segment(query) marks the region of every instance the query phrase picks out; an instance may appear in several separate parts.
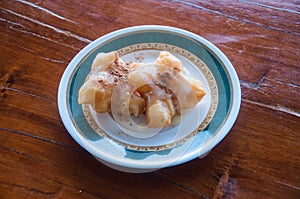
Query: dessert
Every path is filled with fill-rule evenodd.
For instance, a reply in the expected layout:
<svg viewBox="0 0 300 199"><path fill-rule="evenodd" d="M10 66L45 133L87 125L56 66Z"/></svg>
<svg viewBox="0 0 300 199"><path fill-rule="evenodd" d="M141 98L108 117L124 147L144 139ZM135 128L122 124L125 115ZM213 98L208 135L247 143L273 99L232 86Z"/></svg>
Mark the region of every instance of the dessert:
<svg viewBox="0 0 300 199"><path fill-rule="evenodd" d="M136 68L137 64L126 64L119 58L118 53L114 51L109 53L99 53L94 60L91 67L91 72L85 83L82 86L79 91L78 98L78 104L90 104L96 112L103 113L111 111L111 97L114 89L118 82L120 78L125 76L131 71ZM140 110L138 105L143 100L137 97L134 97L131 107L132 113L136 115L140 114Z"/></svg>
<svg viewBox="0 0 300 199"><path fill-rule="evenodd" d="M194 79L182 65L181 61L169 52L165 51L161 51L154 63L147 64L145 63L124 63L119 56L117 52L103 53L98 54L92 64L91 68L91 72L86 81L79 90L79 95L78 100L79 104L90 104L96 112L103 113L111 111L111 109L117 109L116 113L127 117L145 115L147 123L147 127L152 128L160 128L170 125L175 115L180 115L184 109L190 109L196 106L205 95L205 91L200 80ZM112 98L114 94L114 102L112 105Z"/></svg>

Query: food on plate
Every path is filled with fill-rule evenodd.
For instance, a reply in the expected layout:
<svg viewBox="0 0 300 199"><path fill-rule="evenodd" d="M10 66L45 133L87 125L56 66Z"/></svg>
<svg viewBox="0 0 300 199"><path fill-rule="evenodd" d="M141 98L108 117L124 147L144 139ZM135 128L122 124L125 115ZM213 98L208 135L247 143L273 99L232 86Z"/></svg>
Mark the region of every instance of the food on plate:
<svg viewBox="0 0 300 199"><path fill-rule="evenodd" d="M170 125L175 115L180 115L184 109L190 109L196 106L206 94L202 84L200 80L194 79L182 64L181 61L169 52L165 51L161 51L154 63L124 63L116 51L108 53L99 53L96 57L92 64L90 74L85 82L80 89L78 100L79 104L90 104L96 112L103 113L111 111L112 107L112 98L114 90L122 93L117 98L117 103L118 113L128 116L135 116L146 115L147 127L154 128L160 128ZM126 89L116 89L118 85L125 84Z"/></svg>
<svg viewBox="0 0 300 199"><path fill-rule="evenodd" d="M94 60L91 67L91 72L85 83L82 86L79 91L78 104L89 104L93 107L96 112L103 113L107 112L111 110L111 98L114 88L117 84L120 78L127 74L135 68L137 64L126 64L119 58L118 53L114 51L109 53L99 53ZM141 101L134 98L132 104L131 108L134 114L136 114L141 110L137 110L135 101Z"/></svg>

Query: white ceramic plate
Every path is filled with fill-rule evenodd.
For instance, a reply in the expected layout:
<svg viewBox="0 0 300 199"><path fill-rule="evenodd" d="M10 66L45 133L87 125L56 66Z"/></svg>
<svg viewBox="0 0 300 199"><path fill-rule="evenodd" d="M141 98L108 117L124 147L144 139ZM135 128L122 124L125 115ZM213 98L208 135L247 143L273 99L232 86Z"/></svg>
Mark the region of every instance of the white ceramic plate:
<svg viewBox="0 0 300 199"><path fill-rule="evenodd" d="M207 153L226 136L237 117L241 101L240 87L237 75L232 65L223 53L211 43L199 36L187 31L167 26L137 26L116 31L106 35L94 41L77 54L66 69L61 80L58 93L58 107L63 123L72 137L83 147L103 163L119 170L131 172L143 172L158 169L183 163ZM108 115L96 114L88 107L83 107L77 103L78 91L88 75L92 61L99 52L119 51L124 61L132 61L132 59L141 59L141 54L145 62L153 60L159 50L169 50L182 60L193 76L202 80L208 93L205 99L196 107L191 115L183 118L190 118L182 121L183 125L179 129L171 128L169 135L176 129L176 139L162 134L147 140L137 140L119 132L111 119L109 125L102 119L109 119ZM205 114L199 116L200 111Z"/></svg>

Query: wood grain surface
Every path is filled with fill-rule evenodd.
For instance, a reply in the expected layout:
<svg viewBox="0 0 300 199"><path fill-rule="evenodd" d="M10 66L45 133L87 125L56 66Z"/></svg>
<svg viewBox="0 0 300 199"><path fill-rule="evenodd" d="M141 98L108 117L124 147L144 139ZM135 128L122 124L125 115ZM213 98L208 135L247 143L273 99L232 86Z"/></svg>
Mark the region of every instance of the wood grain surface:
<svg viewBox="0 0 300 199"><path fill-rule="evenodd" d="M213 0L209 1L191 0L158 1L154 0L71 1L55 0L0 0L1 43L0 60L0 199L24 198L181 198L300 198L300 34L300 2L296 0L278 0L274 1L260 0ZM57 106L57 91L61 76L71 59L85 46L100 36L118 29L143 24L152 24L173 26L193 32L209 40L222 50L231 61L239 76L242 90L242 101L241 108L237 121L226 138L203 159L197 159L182 165L143 174L132 174L116 171L101 164L84 150L73 140L64 127L59 116Z"/></svg>

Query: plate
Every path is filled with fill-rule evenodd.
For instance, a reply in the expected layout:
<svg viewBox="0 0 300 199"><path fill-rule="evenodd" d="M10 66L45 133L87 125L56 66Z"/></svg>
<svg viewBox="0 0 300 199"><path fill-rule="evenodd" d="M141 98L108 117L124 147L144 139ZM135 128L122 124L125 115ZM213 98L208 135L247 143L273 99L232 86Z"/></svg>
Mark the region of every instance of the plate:
<svg viewBox="0 0 300 199"><path fill-rule="evenodd" d="M138 26L122 29L103 36L88 45L76 55L65 70L60 83L58 93L58 106L60 115L65 126L72 137L85 149L103 163L116 169L131 172L144 172L180 164L206 154L224 138L234 123L239 111L241 97L240 84L236 73L231 63L221 51L208 41L197 35L181 29L165 26L149 25L145 26ZM78 91L88 74L94 57L100 52L118 51L124 61L151 61L160 50L168 50L183 61L185 65L193 76L200 78L209 92L206 99L198 105L198 109L188 117L183 117L182 123L187 125L178 127L176 137L169 140L170 136L164 136L146 139L134 139L119 131L117 126L113 126L113 121L102 122L109 119L110 115L97 114L88 106L82 106L77 103ZM199 117L199 110L204 113ZM203 107L209 107L205 111ZM189 118L186 122L183 118Z"/></svg>

